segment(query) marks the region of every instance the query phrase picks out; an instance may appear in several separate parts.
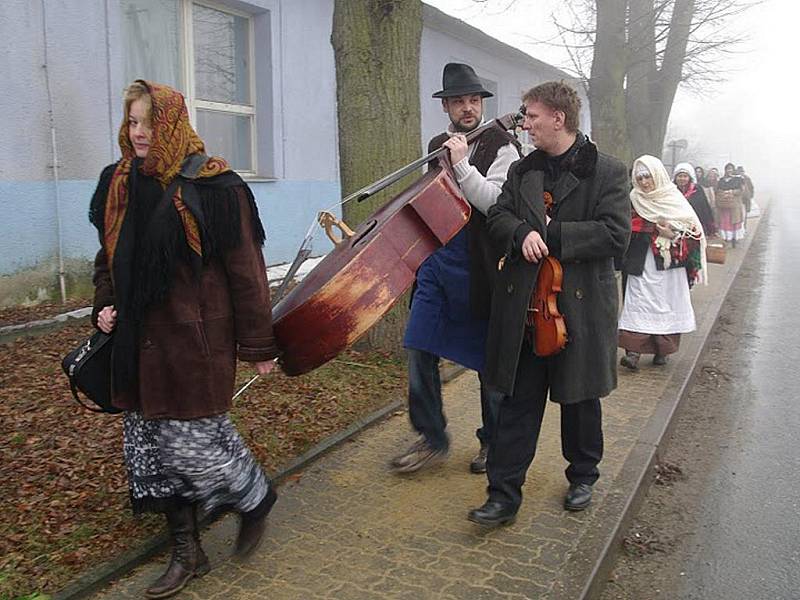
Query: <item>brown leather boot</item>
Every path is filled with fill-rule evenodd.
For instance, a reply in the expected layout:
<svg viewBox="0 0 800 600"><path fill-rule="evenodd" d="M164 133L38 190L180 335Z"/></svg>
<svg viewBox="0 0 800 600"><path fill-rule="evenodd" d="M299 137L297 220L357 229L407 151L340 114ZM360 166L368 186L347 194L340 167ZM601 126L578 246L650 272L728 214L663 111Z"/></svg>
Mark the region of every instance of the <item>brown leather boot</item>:
<svg viewBox="0 0 800 600"><path fill-rule="evenodd" d="M241 522L234 553L239 559L244 560L250 557L258 547L263 536L266 526L266 518L272 507L277 499L277 495L271 483L266 495L262 501L252 510L247 512L241 513Z"/></svg>
<svg viewBox="0 0 800 600"><path fill-rule="evenodd" d="M172 543L172 556L168 567L164 574L155 581L145 592L146 597L151 599L166 598L175 594L182 590L191 578L205 574L209 570L208 560L199 545L199 537L196 526L196 510L194 505L187 503L181 503L165 512Z"/></svg>
<svg viewBox="0 0 800 600"><path fill-rule="evenodd" d="M193 536L196 544L197 552L197 558L195 570L195 576L199 577L207 574L210 570L210 562L207 556L201 547L200 538L200 532L198 524L198 516L197 503L191 504L192 510L192 514Z"/></svg>

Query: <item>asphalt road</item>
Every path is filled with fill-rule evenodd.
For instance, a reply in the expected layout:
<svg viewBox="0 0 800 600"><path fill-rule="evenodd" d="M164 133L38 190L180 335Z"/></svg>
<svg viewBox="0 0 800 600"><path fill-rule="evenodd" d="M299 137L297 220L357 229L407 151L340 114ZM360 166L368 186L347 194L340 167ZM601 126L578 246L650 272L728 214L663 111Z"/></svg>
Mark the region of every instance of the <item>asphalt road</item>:
<svg viewBox="0 0 800 600"><path fill-rule="evenodd" d="M661 462L660 475L627 536L616 567L602 595L603 600L661 598L703 600L734 599L800 599L800 361L798 342L800 319L800 204L787 200L772 205L725 304L699 364L702 370L687 399Z"/></svg>

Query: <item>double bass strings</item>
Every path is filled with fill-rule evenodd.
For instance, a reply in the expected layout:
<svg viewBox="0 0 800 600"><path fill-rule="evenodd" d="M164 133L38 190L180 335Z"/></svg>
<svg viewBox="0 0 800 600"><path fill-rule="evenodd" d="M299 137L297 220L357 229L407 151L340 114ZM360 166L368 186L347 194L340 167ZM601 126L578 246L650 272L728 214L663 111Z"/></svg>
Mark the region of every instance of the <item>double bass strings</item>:
<svg viewBox="0 0 800 600"><path fill-rule="evenodd" d="M321 214L340 208L353 200L362 201L381 189L398 181L404 176L428 163L432 158L441 154L442 148L411 163L371 184L351 194L321 211L313 218L295 257L283 278L274 298L274 303L280 301L287 288L289 283L301 266L311 255L313 248L313 242L316 235Z"/></svg>
<svg viewBox="0 0 800 600"><path fill-rule="evenodd" d="M281 282L273 295L273 303L277 304L283 297L287 290L289 284L303 263L310 257L313 250L313 246L314 238L317 233L320 212L328 212L342 206L357 197L351 196L331 205L323 211L319 211L316 216L312 219L301 244L292 262L281 280Z"/></svg>

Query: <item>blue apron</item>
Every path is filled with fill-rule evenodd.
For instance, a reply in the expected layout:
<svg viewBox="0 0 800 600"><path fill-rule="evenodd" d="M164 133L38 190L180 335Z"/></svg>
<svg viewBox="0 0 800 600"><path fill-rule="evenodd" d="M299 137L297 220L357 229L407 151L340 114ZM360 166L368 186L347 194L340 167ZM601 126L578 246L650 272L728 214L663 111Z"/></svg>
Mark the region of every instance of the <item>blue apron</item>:
<svg viewBox="0 0 800 600"><path fill-rule="evenodd" d="M446 245L434 252L418 269L410 316L404 338L405 348L421 350L453 361L470 369L481 371L484 366L488 321L474 318L470 313L470 290L468 234L466 226Z"/></svg>

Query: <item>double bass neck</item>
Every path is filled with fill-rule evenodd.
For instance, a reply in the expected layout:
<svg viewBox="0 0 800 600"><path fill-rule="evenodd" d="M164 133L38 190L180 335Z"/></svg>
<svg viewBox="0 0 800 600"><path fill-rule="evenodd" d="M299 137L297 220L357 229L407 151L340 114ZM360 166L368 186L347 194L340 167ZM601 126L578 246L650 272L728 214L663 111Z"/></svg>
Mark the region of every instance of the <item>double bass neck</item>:
<svg viewBox="0 0 800 600"><path fill-rule="evenodd" d="M342 204L354 200L361 202L430 162L445 154L449 149L442 147L391 173L363 188L351 194L342 200ZM509 113L501 117L494 119L466 134L467 143L471 143L487 130L498 127L504 130L511 130L517 126L522 116L522 112Z"/></svg>

